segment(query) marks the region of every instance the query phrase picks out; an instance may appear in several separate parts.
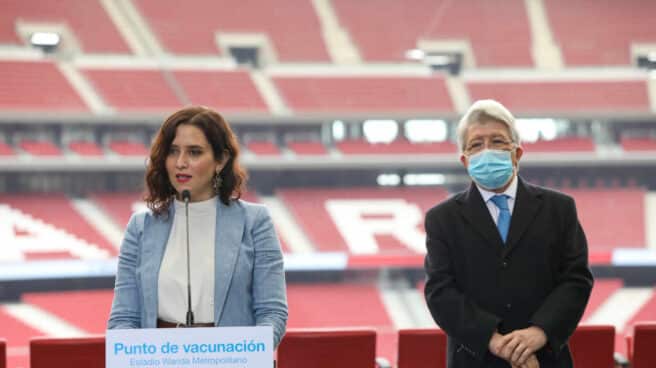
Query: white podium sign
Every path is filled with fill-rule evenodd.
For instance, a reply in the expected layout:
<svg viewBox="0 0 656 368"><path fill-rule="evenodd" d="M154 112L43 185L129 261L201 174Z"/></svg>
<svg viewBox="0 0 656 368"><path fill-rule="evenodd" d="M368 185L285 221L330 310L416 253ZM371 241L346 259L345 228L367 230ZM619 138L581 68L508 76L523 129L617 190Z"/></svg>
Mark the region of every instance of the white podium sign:
<svg viewBox="0 0 656 368"><path fill-rule="evenodd" d="M273 332L270 326L261 327L226 327L192 328L134 329L115 329L106 331L106 368L192 367L247 368L273 368Z"/></svg>

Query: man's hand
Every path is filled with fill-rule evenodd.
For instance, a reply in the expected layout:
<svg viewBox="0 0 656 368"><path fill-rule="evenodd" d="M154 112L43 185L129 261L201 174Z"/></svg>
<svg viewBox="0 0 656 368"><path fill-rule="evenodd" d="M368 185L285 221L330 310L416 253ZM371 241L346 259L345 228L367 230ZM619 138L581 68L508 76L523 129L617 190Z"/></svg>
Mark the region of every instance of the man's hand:
<svg viewBox="0 0 656 368"><path fill-rule="evenodd" d="M542 329L536 326L532 326L525 329L517 330L502 336L500 341L493 336L490 342L490 350L496 355L508 361L514 366L523 367L529 358L531 356L545 345L547 341L546 335ZM494 346L492 345L494 340Z"/></svg>
<svg viewBox="0 0 656 368"><path fill-rule="evenodd" d="M539 362L534 354L532 354L527 358L525 363L521 365L517 365L511 364L512 368L539 368Z"/></svg>
<svg viewBox="0 0 656 368"><path fill-rule="evenodd" d="M501 350L503 343L504 339L504 335L499 334L496 330L492 336L489 343L489 347L488 347L491 353L502 358L504 357L499 356L499 351Z"/></svg>

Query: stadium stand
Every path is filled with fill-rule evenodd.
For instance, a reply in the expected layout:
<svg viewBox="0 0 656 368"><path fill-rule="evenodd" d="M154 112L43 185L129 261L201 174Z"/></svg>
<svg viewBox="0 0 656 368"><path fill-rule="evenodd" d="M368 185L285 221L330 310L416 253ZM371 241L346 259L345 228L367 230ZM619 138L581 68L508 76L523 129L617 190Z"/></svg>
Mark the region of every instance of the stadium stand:
<svg viewBox="0 0 656 368"><path fill-rule="evenodd" d="M18 145L22 151L31 155L36 156L61 156L62 153L59 147L54 143L50 141L46 140L40 140L24 139Z"/></svg>
<svg viewBox="0 0 656 368"><path fill-rule="evenodd" d="M252 80L247 70L225 71L217 71L177 70L172 73L183 89L189 104L210 106L222 112L240 111L267 113L268 109Z"/></svg>
<svg viewBox="0 0 656 368"><path fill-rule="evenodd" d="M586 81L523 81L519 82L497 81L467 81L467 87L472 100L493 98L501 102L516 114L554 114L587 112L593 114L626 112L648 112L650 108L647 87L645 80L610 81L598 80Z"/></svg>
<svg viewBox="0 0 656 368"><path fill-rule="evenodd" d="M181 107L182 103L167 80L162 71L155 69L151 70L145 69L82 69L83 73L89 80L107 104L119 111L131 112L166 111L172 111Z"/></svg>
<svg viewBox="0 0 656 368"><path fill-rule="evenodd" d="M277 156L281 154L280 149L278 145L271 141L263 140L252 140L245 144L246 149L251 152L257 155L262 155Z"/></svg>
<svg viewBox="0 0 656 368"><path fill-rule="evenodd" d="M366 112L370 111L391 112L417 112L448 113L454 111L454 107L444 81L442 77L310 77L295 77L275 76L273 80L281 95L291 109L297 113L312 112Z"/></svg>
<svg viewBox="0 0 656 368"><path fill-rule="evenodd" d="M0 322L3 326L3 330L8 332L3 333L3 338L6 338L7 367L12 367L27 366L28 360L28 351L29 341L32 337L42 335L43 332L25 322L11 313L11 307L3 306L0 310Z"/></svg>
<svg viewBox="0 0 656 368"><path fill-rule="evenodd" d="M9 145L5 143L0 141L0 156L13 156L15 153L12 147Z"/></svg>
<svg viewBox="0 0 656 368"><path fill-rule="evenodd" d="M120 155L127 156L141 156L146 157L149 152L148 148L141 142L134 140L114 140L108 143L108 148L112 151Z"/></svg>
<svg viewBox="0 0 656 368"><path fill-rule="evenodd" d="M463 41L471 45L478 66L533 66L530 51L530 32L526 10L522 1L516 0L504 2L503 22L498 22L499 10L495 4L477 0L455 1L436 1L426 0L414 1L412 8L399 1L364 1L334 0L333 4L336 12L344 26L350 33L365 60L374 61L402 61L407 50L416 47L418 40Z"/></svg>
<svg viewBox="0 0 656 368"><path fill-rule="evenodd" d="M88 291L83 291L48 292L42 293L26 293L22 295L21 301L29 305L69 323L76 329L87 334L104 334L106 330L106 326L113 297L113 290L94 290ZM85 306L82 308L71 308L71 305Z"/></svg>
<svg viewBox="0 0 656 368"><path fill-rule="evenodd" d="M290 62L297 61L321 61L325 62L330 60L321 35L319 22L310 2L302 0L287 0L272 2L229 0L214 1L210 0L195 0L188 2L183 8L174 0L136 0L135 4L144 16L166 50L175 54L212 55L223 55L223 51L218 46L216 42L217 34L264 34L270 41L280 61ZM174 14L170 9L176 9Z"/></svg>
<svg viewBox="0 0 656 368"><path fill-rule="evenodd" d="M3 10L0 16L0 44L20 45L24 43L19 37L15 27L22 23L47 24L61 24L69 27L82 50L89 53L100 53L127 54L132 52L99 1L88 1L64 0L46 4L38 0L3 1Z"/></svg>
<svg viewBox="0 0 656 368"><path fill-rule="evenodd" d="M58 69L56 63L49 61L20 61L0 60L0 78L3 82L0 86L0 108L4 111L32 111L83 112L88 110L87 106Z"/></svg>
<svg viewBox="0 0 656 368"><path fill-rule="evenodd" d="M81 156L90 157L97 157L105 155L102 149L98 144L94 143L96 142L89 141L76 140L68 143L68 149L72 152Z"/></svg>
<svg viewBox="0 0 656 368"><path fill-rule="evenodd" d="M652 151L656 151L656 138L650 137L622 137L620 141L620 145L624 151L633 152Z"/></svg>
<svg viewBox="0 0 656 368"><path fill-rule="evenodd" d="M635 0L620 3L611 1L577 0L573 1L563 0L550 0L544 2L550 24L556 41L560 46L566 64L572 66L609 65L632 65L631 54L631 46L637 42L652 43L656 42L656 38L650 26L651 16L656 10L656 4L647 1Z"/></svg>
<svg viewBox="0 0 656 368"><path fill-rule="evenodd" d="M591 253L599 251L609 251L617 247L631 247L638 248L645 247L646 242L645 235L645 220L644 216L645 196L645 191L641 189L620 189L616 190L592 189L568 189L564 192L573 196L576 202L578 214L582 226L586 231L586 235ZM615 226L607 226L612 222ZM616 213L624 214L618 217Z"/></svg>
<svg viewBox="0 0 656 368"><path fill-rule="evenodd" d="M455 154L457 151L456 145L451 142L423 143L415 143L404 140L396 140L389 143L370 143L365 140L346 140L335 143L336 147L341 153L348 155L367 154L381 154L385 155L408 154Z"/></svg>
<svg viewBox="0 0 656 368"><path fill-rule="evenodd" d="M277 196L287 205L297 221L320 251L342 251L358 254L403 254L419 252L425 247L422 228L423 224L422 214L435 204L446 197L447 193L440 189L398 189L353 188L349 189L285 189L277 191Z"/></svg>
<svg viewBox="0 0 656 368"><path fill-rule="evenodd" d="M288 329L305 328L311 329L322 328L340 329L349 327L374 329L377 333L376 356L384 357L391 361L394 361L396 342L396 331L383 303L378 289L375 285L362 283L355 284L331 283L323 284L292 284L287 287L289 311ZM328 309L332 313L325 313Z"/></svg>
<svg viewBox="0 0 656 368"><path fill-rule="evenodd" d="M15 245L13 252L7 252L3 257L10 257L9 254L15 254L19 257L24 257L28 260L47 259L102 259L117 255L117 251L73 206L70 200L66 196L59 194L40 195L36 194L22 195L11 195L2 194L0 198L0 204L4 209L3 221L13 229L13 234L7 234Z"/></svg>
<svg viewBox="0 0 656 368"><path fill-rule="evenodd" d="M596 147L594 141L589 137L564 137L549 141L545 140L539 140L535 142L522 142L522 148L527 152L547 152L558 153L581 152L594 152Z"/></svg>
<svg viewBox="0 0 656 368"><path fill-rule="evenodd" d="M326 147L319 141L287 141L287 148L293 152L297 155L326 155L327 153Z"/></svg>

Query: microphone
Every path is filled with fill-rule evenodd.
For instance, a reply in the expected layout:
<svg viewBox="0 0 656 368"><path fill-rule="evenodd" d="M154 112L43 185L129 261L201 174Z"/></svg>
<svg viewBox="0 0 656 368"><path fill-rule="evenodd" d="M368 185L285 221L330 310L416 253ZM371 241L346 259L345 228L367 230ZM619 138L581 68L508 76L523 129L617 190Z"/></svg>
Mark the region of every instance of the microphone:
<svg viewBox="0 0 656 368"><path fill-rule="evenodd" d="M191 304L191 293L190 270L190 259L189 236L189 211L190 191L186 189L182 191L181 196L185 204L186 226L186 243L187 265L187 295L188 307L186 315L186 326L190 327L194 322L194 318L192 309Z"/></svg>

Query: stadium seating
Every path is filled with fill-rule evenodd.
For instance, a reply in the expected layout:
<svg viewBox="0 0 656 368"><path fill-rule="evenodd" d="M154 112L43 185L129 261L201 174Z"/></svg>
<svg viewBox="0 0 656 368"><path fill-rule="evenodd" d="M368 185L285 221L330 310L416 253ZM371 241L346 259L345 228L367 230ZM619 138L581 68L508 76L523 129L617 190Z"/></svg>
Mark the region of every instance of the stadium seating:
<svg viewBox="0 0 656 368"><path fill-rule="evenodd" d="M462 40L471 44L477 65L484 66L533 66L530 50L530 31L526 10L521 0L504 1L503 22L498 21L499 9L494 3L473 0L457 1L441 1L425 0L413 1L413 6L409 7L402 1L382 1L368 0L364 1L334 0L333 4L341 22L347 29L359 49L363 59L371 61L403 61L406 50L415 48L420 39L444 41Z"/></svg>
<svg viewBox="0 0 656 368"><path fill-rule="evenodd" d="M631 152L656 151L656 138L650 137L622 137L620 141L621 146L624 151Z"/></svg>
<svg viewBox="0 0 656 368"><path fill-rule="evenodd" d="M599 279L594 282L591 294L583 316L581 319L582 323L586 323L587 321L598 308L614 293L622 288L623 283L621 279Z"/></svg>
<svg viewBox="0 0 656 368"><path fill-rule="evenodd" d="M373 154L391 155L400 154L455 154L457 151L456 145L451 142L427 143L414 143L404 140L398 140L387 143L372 143L362 140L344 140L336 143L336 148L342 153L348 155Z"/></svg>
<svg viewBox="0 0 656 368"><path fill-rule="evenodd" d="M656 359L656 349L653 348L656 346L656 323L652 322L644 322L635 325L632 336L628 339L629 343L628 352L629 350L629 358L632 368L652 368Z"/></svg>
<svg viewBox="0 0 656 368"><path fill-rule="evenodd" d="M105 334L107 323L114 293L112 289L102 290L66 291L56 292L26 293L21 296L22 302L38 308L70 324L74 327L87 333L96 334ZM71 308L71 306L85 306L78 308Z"/></svg>
<svg viewBox="0 0 656 368"><path fill-rule="evenodd" d="M13 156L15 153L12 147L9 145L1 141L0 142L0 157L5 156Z"/></svg>
<svg viewBox="0 0 656 368"><path fill-rule="evenodd" d="M88 141L77 140L69 143L67 148L71 151L81 156L88 157L99 157L104 155L102 148L94 142Z"/></svg>
<svg viewBox="0 0 656 368"><path fill-rule="evenodd" d="M195 105L202 105L211 107L222 113L234 111L244 111L250 113L268 113L268 108L250 77L249 72L245 70L225 71L175 70L173 74L183 90L190 104Z"/></svg>
<svg viewBox="0 0 656 368"><path fill-rule="evenodd" d="M278 367L283 368L332 368L336 367L345 368L372 368L376 366L375 360L376 346L376 331L364 329L358 330L340 330L336 329L316 330L291 330L287 331L278 349L277 359Z"/></svg>
<svg viewBox="0 0 656 368"><path fill-rule="evenodd" d="M182 107L182 103L177 96L164 76L162 71L154 69L113 69L82 69L83 74L87 77L96 90L107 104L119 111L128 112L174 111Z"/></svg>
<svg viewBox="0 0 656 368"><path fill-rule="evenodd" d="M278 145L271 141L265 140L253 140L248 142L245 146L246 146L247 150L257 155L263 155L276 156L281 154L280 149Z"/></svg>
<svg viewBox="0 0 656 368"><path fill-rule="evenodd" d="M615 364L614 357L615 331L615 327L610 325L601 325L597 326L578 326L568 342L571 350L575 367L580 368L614 368Z"/></svg>
<svg viewBox="0 0 656 368"><path fill-rule="evenodd" d="M33 194L29 195L0 195L0 205L7 205L2 221L13 227L14 233L7 234L16 246L6 251L5 258L9 253L26 260L51 259L105 259L117 255L117 249L94 228L74 207L69 199L60 194L50 194L44 195Z"/></svg>
<svg viewBox="0 0 656 368"><path fill-rule="evenodd" d="M46 4L39 0L23 0L19 1L3 1L2 12L0 16L0 43L18 45L23 43L17 36L15 28L17 22L30 23L63 24L69 28L78 42L83 52L90 53L109 53L124 54L131 53L131 51L100 2L96 1L63 0Z"/></svg>
<svg viewBox="0 0 656 368"><path fill-rule="evenodd" d="M291 77L275 76L273 80L282 97L293 111L299 113L320 112L329 113L348 112L368 112L373 111L398 113L403 112L416 112L449 113L455 110L443 78L439 77L330 77Z"/></svg>
<svg viewBox="0 0 656 368"><path fill-rule="evenodd" d="M595 152L595 145L592 139L588 137L564 137L549 141L545 140L539 140L535 142L522 142L522 146L525 151L530 153L537 152L567 153L576 152Z"/></svg>
<svg viewBox="0 0 656 368"><path fill-rule="evenodd" d="M291 151L298 155L326 155L327 153L326 147L319 141L288 141L287 144L287 148Z"/></svg>
<svg viewBox="0 0 656 368"><path fill-rule="evenodd" d="M58 146L52 142L47 140L40 140L24 139L19 143L19 147L26 153L30 154L34 156L61 156L62 152Z"/></svg>
<svg viewBox="0 0 656 368"><path fill-rule="evenodd" d="M7 111L17 111L80 112L89 111L85 103L57 68L55 63L48 61L10 61L0 60L0 67L0 106L0 110Z"/></svg>
<svg viewBox="0 0 656 368"><path fill-rule="evenodd" d="M446 368L446 348L447 350L446 334L441 329L404 329L399 331L397 368Z"/></svg>
<svg viewBox="0 0 656 368"><path fill-rule="evenodd" d="M631 54L631 45L638 42L649 43L656 43L656 37L651 26L652 19L651 15L656 12L656 3L650 1L632 0L619 2L611 1L579 0L572 1L566 0L550 0L544 2L547 15L556 42L560 47L566 65L575 66L598 65L632 65ZM607 27L598 25L613 25Z"/></svg>
<svg viewBox="0 0 656 368"><path fill-rule="evenodd" d="M347 326L351 327L372 328L376 330L378 337L376 348L376 356L384 357L393 362L396 349L397 334L392 321L381 298L381 294L375 285L367 283L327 283L295 284L288 284L287 292L289 311L288 329L304 328L308 329L323 328L341 329Z"/></svg>
<svg viewBox="0 0 656 368"><path fill-rule="evenodd" d="M646 80L607 81L601 80L577 81L523 81L519 82L497 81L470 81L466 83L470 96L473 100L491 98L498 100L517 115L524 114L546 114L581 113L586 112L591 114L608 113L612 114L650 111Z"/></svg>
<svg viewBox="0 0 656 368"><path fill-rule="evenodd" d="M105 336L88 336L90 337L70 338L52 338L44 337L30 339L30 368L79 368L96 367L101 368L105 367Z"/></svg>
<svg viewBox="0 0 656 368"><path fill-rule="evenodd" d="M565 192L573 196L576 202L578 214L582 226L585 231L591 253L598 251L608 251L618 247L645 247L646 243L645 234L645 217L644 213L645 201L645 191L641 189L566 189ZM612 222L615 226L607 226ZM622 212L622 216L615 215Z"/></svg>
<svg viewBox="0 0 656 368"><path fill-rule="evenodd" d="M310 2L303 0L285 0L270 2L231 0L195 0L186 2L184 7L180 7L176 0L135 0L135 5L142 13L166 50L174 54L217 55L222 53L216 42L216 34L254 34L263 34L269 38L280 61L292 62L297 61L326 61L330 60L321 35L321 28L316 14ZM176 9L173 14L170 9Z"/></svg>
<svg viewBox="0 0 656 368"><path fill-rule="evenodd" d="M423 213L448 195L442 188L385 189L375 188L351 188L349 189L290 189L278 190L277 195L290 210L295 219L305 231L308 237L320 251L343 251L355 254L404 254L421 253L425 247L423 231Z"/></svg>
<svg viewBox="0 0 656 368"><path fill-rule="evenodd" d="M114 152L120 155L125 156L141 156L146 157L149 153L148 148L141 142L133 140L114 140L108 143L108 148Z"/></svg>

